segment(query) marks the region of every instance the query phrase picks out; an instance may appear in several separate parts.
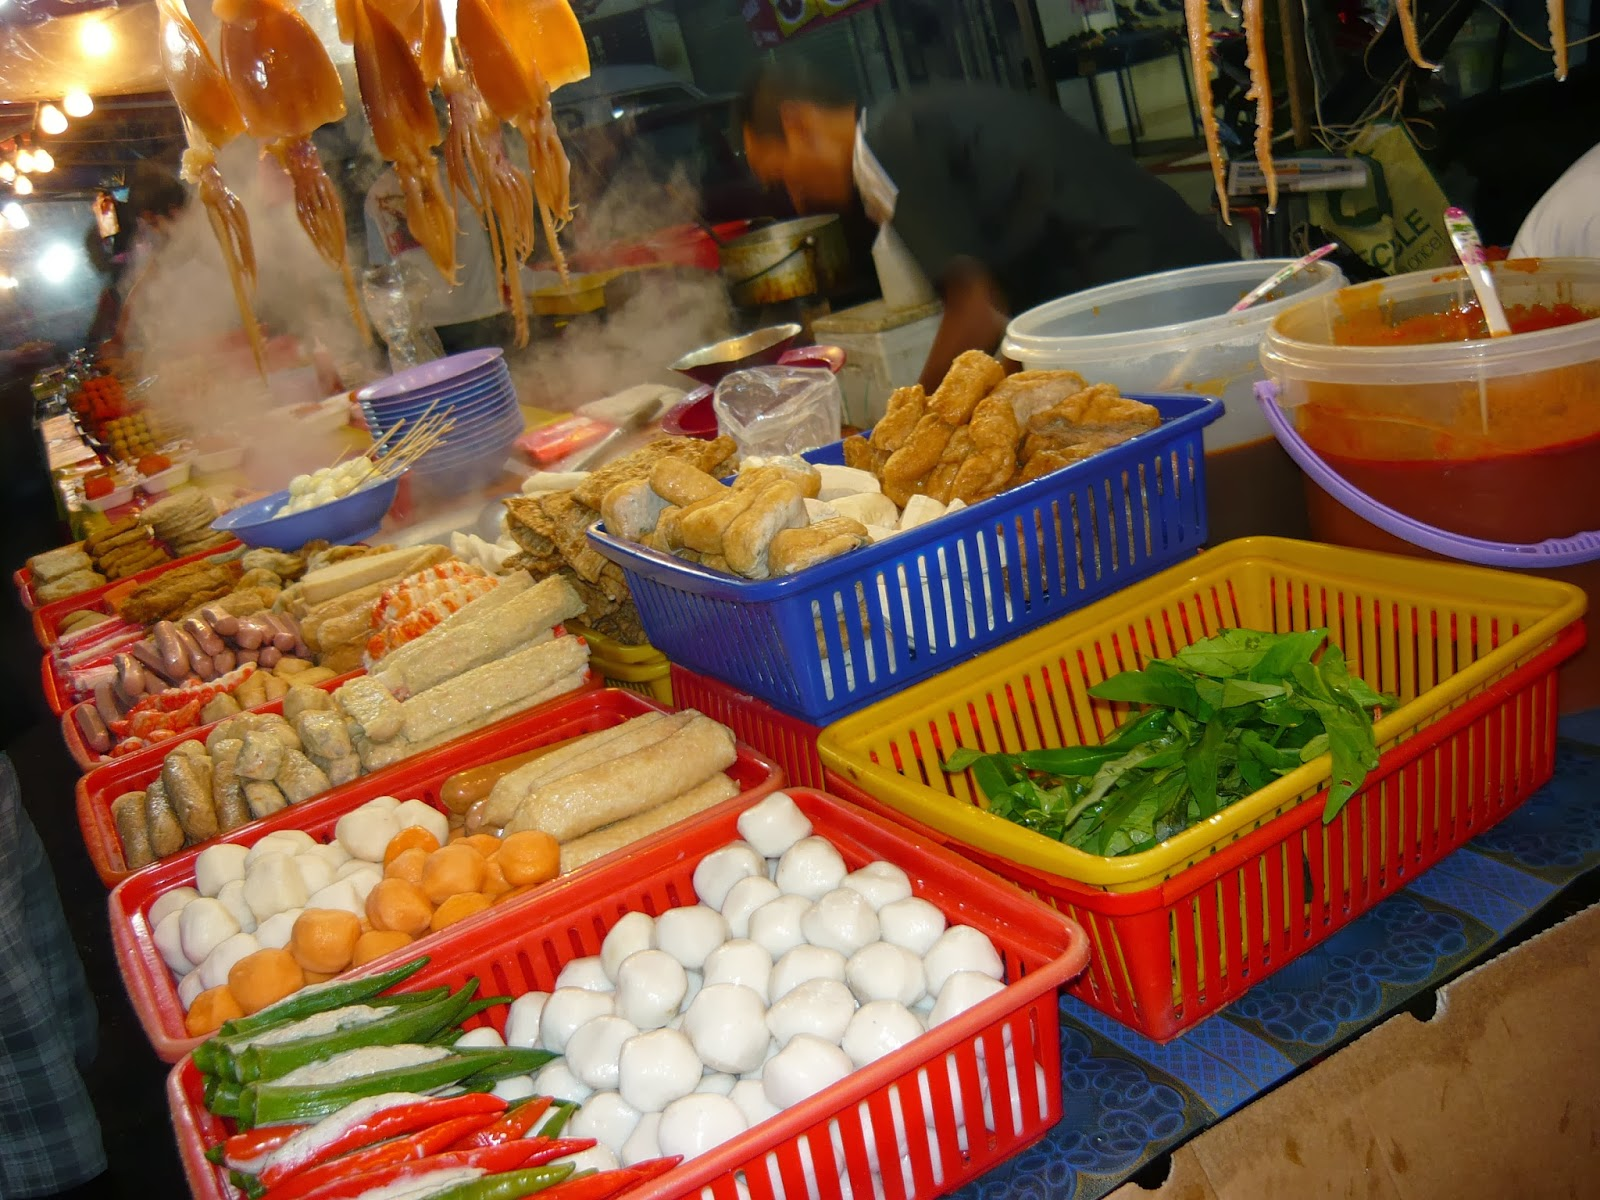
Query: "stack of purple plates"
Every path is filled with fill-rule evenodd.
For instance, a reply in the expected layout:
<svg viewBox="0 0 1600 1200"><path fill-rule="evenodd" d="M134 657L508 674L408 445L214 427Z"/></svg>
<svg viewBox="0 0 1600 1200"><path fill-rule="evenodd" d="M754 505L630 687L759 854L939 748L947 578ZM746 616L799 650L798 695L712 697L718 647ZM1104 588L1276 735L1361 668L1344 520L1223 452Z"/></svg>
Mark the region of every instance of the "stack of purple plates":
<svg viewBox="0 0 1600 1200"><path fill-rule="evenodd" d="M492 347L458 354L409 368L359 391L357 396L374 440L400 426L399 437L426 413L450 415L455 425L437 446L420 457L410 470L413 478L438 491L464 491L488 482L498 475L513 442L523 431L523 421L502 349Z"/></svg>

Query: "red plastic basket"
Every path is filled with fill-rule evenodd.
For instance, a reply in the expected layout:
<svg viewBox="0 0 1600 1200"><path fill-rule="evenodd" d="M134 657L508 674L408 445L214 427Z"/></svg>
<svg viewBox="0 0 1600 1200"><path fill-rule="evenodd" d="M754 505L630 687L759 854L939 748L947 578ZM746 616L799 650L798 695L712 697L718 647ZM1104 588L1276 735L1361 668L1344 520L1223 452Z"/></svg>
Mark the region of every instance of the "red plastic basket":
<svg viewBox="0 0 1600 1200"><path fill-rule="evenodd" d="M1040 1138L1061 1116L1058 986L1083 969L1089 947L1078 925L943 849L924 844L901 827L817 791L795 790L789 793L853 868L878 858L906 869L916 890L950 917L986 932L1003 958L1010 983L1003 992L715 1150L625 1194L629 1200L703 1196L711 1200L772 1200L782 1196L830 1200L877 1195L892 1200L933 1196L955 1189ZM405 983L408 989L460 983L476 974L490 993L514 995L551 987L564 961L597 953L608 929L629 910L656 913L694 900L692 875L699 858L737 837L736 819L753 801L741 796L634 847L626 859L556 882L523 912L538 921L522 927L490 920L460 927L431 947L429 965ZM229 1127L203 1110L200 1073L187 1057L169 1076L168 1093L180 1151L196 1200L221 1200L234 1194L202 1152L229 1134ZM913 1163L910 1188L891 1165L876 1192L870 1170L869 1146L884 1164L897 1164L903 1149ZM497 1007L471 1022L503 1028L505 1009ZM968 1122L964 1139L956 1116L962 1097ZM903 1136L897 1137L897 1114L906 1114ZM986 1086L992 1102L986 1109L979 1099Z"/></svg>
<svg viewBox="0 0 1600 1200"><path fill-rule="evenodd" d="M637 695L617 690L601 690L565 700L540 712L523 715L506 724L492 743L463 743L423 754L387 772L364 777L331 793L236 830L217 840L249 846L277 829L299 829L322 841L331 840L337 819L379 795L421 799L443 810L440 792L445 782L460 771L541 746L608 728L660 707ZM184 1012L172 977L153 941L153 930L145 916L152 904L175 887L193 885L196 847L133 874L113 890L109 902L113 945L128 994L154 1049L164 1061L175 1062L197 1042L185 1033ZM729 772L746 800L766 795L781 785L782 775L775 766L743 746ZM510 912L525 902L520 897L460 924ZM419 942L397 955L402 959L430 949ZM429 944L444 934L423 939ZM535 900L543 904L544 890Z"/></svg>
<svg viewBox="0 0 1600 1200"><path fill-rule="evenodd" d="M785 713L731 685L672 663L671 676L674 705L680 709L694 708L731 728L739 738L783 767L787 779L799 786L824 787L824 770L816 747L820 727Z"/></svg>
<svg viewBox="0 0 1600 1200"><path fill-rule="evenodd" d="M1550 780L1554 769L1558 666L1584 643L1582 622L1564 628L1551 645L1420 732L1389 749L1334 823L1323 824L1321 795L1290 810L1154 887L1132 892L1103 891L993 855L907 818L828 768L828 788L1000 873L1080 922L1093 948L1089 969L1069 988L1078 998L1157 1041L1168 1041L1222 1008L1505 817Z"/></svg>
<svg viewBox="0 0 1600 1200"><path fill-rule="evenodd" d="M181 742L205 738L206 731L194 730L101 765L79 779L76 786L76 806L79 826L94 867L108 889L129 876L110 809L115 799L126 792L143 789L158 774L167 754ZM473 754L483 763L506 755L499 751L500 740L524 721L544 721L552 709L569 700L572 692L448 743L432 751L426 751L348 784L344 788L358 788L371 779L383 785L374 795L410 777L410 772L432 754L446 754L456 751ZM336 788L277 814L230 832L228 840L243 832L308 811L307 807L339 796L344 789ZM599 677L590 672L579 692L595 691L599 686Z"/></svg>
<svg viewBox="0 0 1600 1200"><path fill-rule="evenodd" d="M85 701L70 706L61 716L62 735L68 751L84 773L104 764L130 755L118 756L101 756L86 743L77 722L77 714L80 709L93 706L93 701ZM366 673L358 669L315 685L322 690L331 692L350 680ZM246 710L253 713L282 713L282 700L277 700ZM208 733L218 722L209 722L184 732Z"/></svg>
<svg viewBox="0 0 1600 1200"><path fill-rule="evenodd" d="M243 547L235 538L228 543L158 564L134 575L113 581L71 596L39 605L34 600L31 583L31 574L25 566L16 572L14 579L24 606L33 613L33 623L36 639L46 648L56 641L56 630L61 618L73 612L88 608L103 612L112 611L102 602L108 593L120 589L129 589L154 579L173 569L211 557L230 553Z"/></svg>

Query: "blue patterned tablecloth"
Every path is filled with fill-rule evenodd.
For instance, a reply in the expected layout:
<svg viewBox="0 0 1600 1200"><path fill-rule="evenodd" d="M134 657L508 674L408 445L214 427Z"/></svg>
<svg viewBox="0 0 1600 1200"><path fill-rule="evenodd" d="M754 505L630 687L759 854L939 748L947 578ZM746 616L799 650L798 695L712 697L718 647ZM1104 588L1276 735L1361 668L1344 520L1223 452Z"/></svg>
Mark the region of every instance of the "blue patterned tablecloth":
<svg viewBox="0 0 1600 1200"><path fill-rule="evenodd" d="M1588 714L1565 722L1553 781L1495 827L1172 1043L1162 1047L1070 997L1062 1001L1063 1119L1042 1141L957 1193L967 1200L1095 1200L1116 1188L1146 1164L1353 1038L1472 962L1492 955L1500 943L1600 861L1600 715Z"/></svg>

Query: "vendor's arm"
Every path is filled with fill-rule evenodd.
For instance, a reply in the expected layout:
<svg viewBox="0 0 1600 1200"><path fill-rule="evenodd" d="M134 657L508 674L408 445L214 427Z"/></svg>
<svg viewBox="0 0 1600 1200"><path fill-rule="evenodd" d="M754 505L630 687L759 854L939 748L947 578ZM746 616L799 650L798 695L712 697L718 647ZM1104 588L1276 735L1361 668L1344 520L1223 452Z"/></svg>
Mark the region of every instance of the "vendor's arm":
<svg viewBox="0 0 1600 1200"><path fill-rule="evenodd" d="M963 260L948 272L943 283L943 316L918 380L929 395L936 390L955 358L967 350L994 351L1003 336L1009 319L1003 298L989 272L973 260Z"/></svg>

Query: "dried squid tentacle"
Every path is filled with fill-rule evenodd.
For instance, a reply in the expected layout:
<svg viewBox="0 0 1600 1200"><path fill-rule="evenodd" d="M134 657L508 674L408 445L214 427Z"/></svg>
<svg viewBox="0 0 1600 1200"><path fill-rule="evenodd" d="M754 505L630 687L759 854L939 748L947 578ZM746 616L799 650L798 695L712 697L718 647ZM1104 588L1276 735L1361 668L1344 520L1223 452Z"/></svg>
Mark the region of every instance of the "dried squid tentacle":
<svg viewBox="0 0 1600 1200"><path fill-rule="evenodd" d="M294 192L297 216L303 228L326 263L340 271L349 309L364 340L371 340L371 330L361 303L347 255L346 230L342 201L323 167L315 147L308 138L274 140L267 149L289 174Z"/></svg>
<svg viewBox="0 0 1600 1200"><path fill-rule="evenodd" d="M1395 0L1396 11L1400 25L1403 41L1407 52L1414 64L1426 70L1438 70L1439 66L1423 57L1415 21L1415 12L1412 0Z"/></svg>
<svg viewBox="0 0 1600 1200"><path fill-rule="evenodd" d="M1277 205L1278 184L1273 157L1273 100L1266 45L1265 26L1262 0L1242 0L1243 21L1247 48L1246 64L1250 79L1250 88L1245 99L1254 99L1256 103L1254 146L1256 159L1264 177L1268 200L1268 213L1275 213Z"/></svg>
<svg viewBox="0 0 1600 1200"><path fill-rule="evenodd" d="M1566 30L1566 7L1565 0L1547 0L1548 15L1554 64L1554 75L1557 81L1563 81L1567 78L1569 69L1569 45Z"/></svg>
<svg viewBox="0 0 1600 1200"><path fill-rule="evenodd" d="M224 261L243 327L259 372L266 375L264 339L251 302L251 293L257 284L257 265L245 210L235 194L228 189L210 152L191 148L183 155L182 176L196 185Z"/></svg>
<svg viewBox="0 0 1600 1200"><path fill-rule="evenodd" d="M1209 17L1206 0L1184 0L1189 49L1204 138L1223 221L1231 225L1224 159L1222 153L1213 91Z"/></svg>

